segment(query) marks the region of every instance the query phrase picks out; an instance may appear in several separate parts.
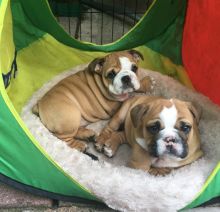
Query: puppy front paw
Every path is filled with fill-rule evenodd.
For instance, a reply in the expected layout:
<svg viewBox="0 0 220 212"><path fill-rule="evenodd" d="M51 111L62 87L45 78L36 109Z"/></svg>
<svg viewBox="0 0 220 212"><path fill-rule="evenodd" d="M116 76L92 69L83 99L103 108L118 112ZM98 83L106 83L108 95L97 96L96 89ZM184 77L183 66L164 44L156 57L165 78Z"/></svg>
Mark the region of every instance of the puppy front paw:
<svg viewBox="0 0 220 212"><path fill-rule="evenodd" d="M95 145L96 150L99 152L103 152L106 156L110 158L113 157L114 153L115 155L115 148L113 147L111 138L107 138L107 136L101 136L97 137Z"/></svg>
<svg viewBox="0 0 220 212"><path fill-rule="evenodd" d="M154 80L155 79L149 76L147 76L143 78L140 82L140 87L137 92L143 92L141 93L151 92L149 91L153 90L154 87L156 83L156 81Z"/></svg>
<svg viewBox="0 0 220 212"><path fill-rule="evenodd" d="M83 140L89 142L95 142L95 140L97 136L96 132L90 129L84 128L85 127L80 127L77 132L76 136L74 137L80 140Z"/></svg>
<svg viewBox="0 0 220 212"><path fill-rule="evenodd" d="M103 150L104 146L104 145L106 142L111 136L112 132L113 132L115 131L108 126L102 130L98 137L97 136L94 144L94 145L97 151L102 152L104 149Z"/></svg>
<svg viewBox="0 0 220 212"><path fill-rule="evenodd" d="M152 77L150 77L151 81L151 85L150 90L152 91L154 88L156 84L156 80Z"/></svg>
<svg viewBox="0 0 220 212"><path fill-rule="evenodd" d="M151 175L158 176L164 176L170 173L171 172L171 168L161 167L162 168L156 167L151 167L148 171Z"/></svg>
<svg viewBox="0 0 220 212"><path fill-rule="evenodd" d="M103 133L97 138L97 142L96 142L95 146L98 151L103 151L103 152L106 156L111 158L112 157L114 156L117 150L120 145L121 144L125 142L124 139L124 132L112 132L110 133Z"/></svg>
<svg viewBox="0 0 220 212"><path fill-rule="evenodd" d="M114 156L120 144L119 143L118 141L117 143L117 138L114 134L110 137L112 138L110 138L105 142L103 150L104 150L104 154L108 157L110 157L110 158Z"/></svg>
<svg viewBox="0 0 220 212"><path fill-rule="evenodd" d="M66 143L70 146L70 147L75 149L81 152L85 152L87 150L88 146L85 142L75 139L74 139L69 142Z"/></svg>
<svg viewBox="0 0 220 212"><path fill-rule="evenodd" d="M115 153L111 147L112 146L109 146L105 144L103 150L104 150L104 154L108 157L110 158L114 156Z"/></svg>
<svg viewBox="0 0 220 212"><path fill-rule="evenodd" d="M94 144L95 147L98 152L102 152L104 149L105 142L111 137L111 133L109 132L103 131L96 139L96 140Z"/></svg>

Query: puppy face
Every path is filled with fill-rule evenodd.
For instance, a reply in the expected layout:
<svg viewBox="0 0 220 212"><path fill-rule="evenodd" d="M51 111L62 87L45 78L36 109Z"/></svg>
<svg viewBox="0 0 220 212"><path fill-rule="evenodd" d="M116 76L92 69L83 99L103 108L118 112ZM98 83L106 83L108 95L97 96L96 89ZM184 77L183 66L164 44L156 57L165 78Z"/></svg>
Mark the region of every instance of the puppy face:
<svg viewBox="0 0 220 212"><path fill-rule="evenodd" d="M142 54L135 50L128 51L118 52L110 54L103 58L100 58L93 60L89 66L89 70L95 74L99 74L101 76L103 84L108 92L112 96L119 101L123 101L128 98L128 94L140 88L140 83L138 77L138 64L139 60L143 58Z"/></svg>
<svg viewBox="0 0 220 212"><path fill-rule="evenodd" d="M154 157L158 158L162 158L166 156L170 158L175 158L180 160L186 158L189 152L190 141L192 143L192 135L195 128L199 119L199 114L196 110L191 103L181 101L177 100L158 100L145 104L138 105L131 110L131 118L134 126L138 130L142 132L144 138L136 141Z"/></svg>

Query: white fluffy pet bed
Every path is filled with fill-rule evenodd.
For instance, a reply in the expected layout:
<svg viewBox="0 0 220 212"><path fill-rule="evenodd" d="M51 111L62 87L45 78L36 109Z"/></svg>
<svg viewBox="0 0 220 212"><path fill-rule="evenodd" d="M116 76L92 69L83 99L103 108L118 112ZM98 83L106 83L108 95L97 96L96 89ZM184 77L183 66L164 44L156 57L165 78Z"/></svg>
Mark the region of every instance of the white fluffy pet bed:
<svg viewBox="0 0 220 212"><path fill-rule="evenodd" d="M171 78L152 71L144 71L155 79L156 83L152 93L154 95L159 95L171 98L176 97L183 100L196 102L203 110L202 116L199 127L201 135L202 147L205 153L205 156L192 164L173 171L168 175L164 177L159 177L152 176L140 170L136 170L125 167L129 157L130 151L129 146L122 145L114 158L109 159L95 151L91 143L90 150L99 157L99 161L95 161L86 155L68 147L65 143L55 137L43 126L38 117L32 114L31 108L41 96L55 84L63 78L80 70L86 66L79 66L69 71L61 74L46 84L38 91L33 96L23 109L21 116L24 121L32 133L49 155L70 175L78 181L106 203L111 208L122 211L174 211L183 207L192 201L195 196L201 189L205 181L217 163L220 159L220 109L212 103L204 96L190 90ZM101 121L99 122L87 126L99 132L106 122Z"/></svg>

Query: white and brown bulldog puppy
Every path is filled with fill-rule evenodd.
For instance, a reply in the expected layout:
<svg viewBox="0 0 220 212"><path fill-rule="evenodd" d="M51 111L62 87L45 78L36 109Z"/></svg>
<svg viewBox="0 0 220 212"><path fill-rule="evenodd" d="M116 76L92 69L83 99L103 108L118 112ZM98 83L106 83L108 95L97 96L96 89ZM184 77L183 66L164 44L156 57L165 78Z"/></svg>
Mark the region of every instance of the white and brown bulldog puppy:
<svg viewBox="0 0 220 212"><path fill-rule="evenodd" d="M135 91L146 92L151 86L151 81L149 77L144 78L140 83L139 77L138 62L144 57L137 51L132 50L128 51L116 52L102 58L98 58L92 61L85 70L81 71L66 78L61 81L45 94L32 109L33 113L39 116L43 124L56 136L60 139L67 142L72 147L82 151L86 150L87 144L81 141L91 139L95 136L95 132L80 126L81 118L83 118L89 122L95 122L99 120L109 119L118 109L122 102L129 98L131 93Z"/></svg>
<svg viewBox="0 0 220 212"><path fill-rule="evenodd" d="M128 142L132 149L131 159L128 165L133 168L137 169L141 169L155 175L164 175L170 172L172 168L180 167L193 162L203 155L200 145L200 138L198 130L198 125L200 114L190 102L186 102L175 99L170 100L157 97L143 96L135 96L124 103L101 133L97 140L96 146L98 150L103 150L107 156L112 157L117 150L120 144ZM124 131L117 131L122 123L124 126Z"/></svg>

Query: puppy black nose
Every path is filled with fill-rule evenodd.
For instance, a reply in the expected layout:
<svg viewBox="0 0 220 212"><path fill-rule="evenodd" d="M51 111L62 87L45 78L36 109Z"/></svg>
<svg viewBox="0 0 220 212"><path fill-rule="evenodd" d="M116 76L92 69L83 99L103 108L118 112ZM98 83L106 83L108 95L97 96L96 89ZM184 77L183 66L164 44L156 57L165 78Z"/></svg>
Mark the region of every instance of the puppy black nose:
<svg viewBox="0 0 220 212"><path fill-rule="evenodd" d="M175 137L171 136L167 136L169 137L165 137L164 140L166 143L171 143L169 142L175 143L176 141Z"/></svg>
<svg viewBox="0 0 220 212"><path fill-rule="evenodd" d="M123 76L121 79L122 83L127 84L129 84L131 82L131 78L127 75Z"/></svg>

